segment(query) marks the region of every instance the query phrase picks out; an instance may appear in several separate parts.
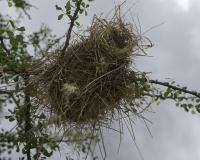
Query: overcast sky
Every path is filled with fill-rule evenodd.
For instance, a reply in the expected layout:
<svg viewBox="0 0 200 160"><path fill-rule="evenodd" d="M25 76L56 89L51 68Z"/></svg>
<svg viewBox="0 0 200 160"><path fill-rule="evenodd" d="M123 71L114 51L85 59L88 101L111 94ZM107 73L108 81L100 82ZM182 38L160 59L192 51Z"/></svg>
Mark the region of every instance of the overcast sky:
<svg viewBox="0 0 200 160"><path fill-rule="evenodd" d="M193 90L200 91L199 81L200 77L199 71L200 65L200 22L199 18L200 12L200 0L139 0L131 10L136 21L138 15L141 27L142 33L153 27L165 22L166 23L153 29L145 34L153 43L154 47L145 51L148 55L154 57L142 57L135 59L136 67L142 71L152 72L151 79L156 79L163 81L167 78L172 78L179 84L183 86L188 86L188 90ZM200 114L195 114L187 113L182 109L176 107L174 102L170 101L165 101L158 106L154 103L152 107L154 114L148 113L144 116L154 124L147 124L154 138L151 137L145 125L138 120L135 123L134 128L137 145L142 155L145 160L196 160L200 159L200 129L199 125L200 119ZM35 0L30 3L34 5L39 9L33 9L29 12L32 18L31 22L26 17L22 23L26 27L27 33L38 30L39 26L43 23L48 25L58 37L64 34L68 27L68 20L65 16L61 22L56 19L60 12L55 10L55 5L63 6L67 0ZM127 130L125 130L121 146L119 153L117 153L119 138L117 134L109 133L105 133L107 154L107 160L141 160L140 155ZM90 24L93 15L103 13L107 14L113 7L113 2L110 0L95 0L91 5L88 11L89 15L86 17L82 16L79 22L86 27ZM0 1L0 12L3 14L8 14L16 18L15 9L7 7L7 1ZM51 160L59 159L64 160L66 156L63 152L61 156L57 153ZM124 11L137 1L129 0ZM123 1L117 0L118 3ZM131 23L133 21L129 19Z"/></svg>

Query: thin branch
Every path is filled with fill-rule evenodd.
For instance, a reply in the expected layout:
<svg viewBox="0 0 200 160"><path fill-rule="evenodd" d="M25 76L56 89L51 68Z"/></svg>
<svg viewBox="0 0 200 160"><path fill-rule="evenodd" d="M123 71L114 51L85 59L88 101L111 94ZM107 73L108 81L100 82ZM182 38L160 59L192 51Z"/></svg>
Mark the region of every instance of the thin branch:
<svg viewBox="0 0 200 160"><path fill-rule="evenodd" d="M24 76L25 88L24 92L25 96L25 100L27 105L26 106L26 112L25 127L25 132L28 134L31 129L31 120L30 116L31 116L30 112L31 106L30 93L31 91L29 87L29 76L30 76L29 74L25 74ZM31 160L31 152L29 147L26 152L27 158L27 160ZM28 143L30 139L29 138L31 137L27 137L26 142L27 143Z"/></svg>
<svg viewBox="0 0 200 160"><path fill-rule="evenodd" d="M2 48L5 50L8 55L10 55L10 49L6 49L8 48L6 47L4 42L3 39L6 39L2 36L0 36L0 40Z"/></svg>
<svg viewBox="0 0 200 160"><path fill-rule="evenodd" d="M26 15L27 15L30 20L31 18L31 16L27 13L25 9L22 9Z"/></svg>
<svg viewBox="0 0 200 160"><path fill-rule="evenodd" d="M82 0L79 0L77 3L77 7L72 18L71 19L70 25L68 31L67 35L66 38L67 36L65 43L64 47L63 47L61 55L61 60L63 58L67 47L69 46L69 43L71 36L72 29L74 25L75 21L77 18L78 12L80 11L80 7Z"/></svg>
<svg viewBox="0 0 200 160"><path fill-rule="evenodd" d="M84 139L70 140L61 140L63 139L58 140L54 140L50 141L52 140L45 141L45 143L60 143L65 142L63 143L67 143L71 142L69 143L74 142L78 142L85 141L89 138L84 138ZM4 137L6 138L0 140L0 143L3 143L8 142L6 143L12 142L16 139L14 138L8 137Z"/></svg>
<svg viewBox="0 0 200 160"><path fill-rule="evenodd" d="M199 93L195 91L191 91L184 89L171 85L167 82L162 82L155 80L149 80L149 83L152 83L157 84L171 88L175 90L176 90L186 93L193 95L196 97L200 98L200 94Z"/></svg>
<svg viewBox="0 0 200 160"><path fill-rule="evenodd" d="M169 96L165 97L161 95L157 95L148 93L145 93L142 95L152 97L156 97L164 100L167 99L171 99L175 100L176 99L180 100L181 99L188 100L193 98L197 98L195 97L185 97L183 96L174 98Z"/></svg>

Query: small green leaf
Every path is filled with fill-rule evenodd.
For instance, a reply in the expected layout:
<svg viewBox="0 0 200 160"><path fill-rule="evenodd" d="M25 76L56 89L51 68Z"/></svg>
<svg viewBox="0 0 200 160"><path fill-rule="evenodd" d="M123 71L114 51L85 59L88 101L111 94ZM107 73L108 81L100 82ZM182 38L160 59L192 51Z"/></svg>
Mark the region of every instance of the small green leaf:
<svg viewBox="0 0 200 160"><path fill-rule="evenodd" d="M80 26L80 23L79 22L75 22L77 26Z"/></svg>
<svg viewBox="0 0 200 160"><path fill-rule="evenodd" d="M73 19L73 16L69 15L66 15L71 19Z"/></svg>
<svg viewBox="0 0 200 160"><path fill-rule="evenodd" d="M56 10L62 10L62 8L60 7L57 6L59 5L54 5L56 6Z"/></svg>
<svg viewBox="0 0 200 160"><path fill-rule="evenodd" d="M164 95L164 97L167 97L168 96L170 92L165 92Z"/></svg>
<svg viewBox="0 0 200 160"><path fill-rule="evenodd" d="M71 10L71 6L70 1L68 1L65 7L66 8L66 12L70 11Z"/></svg>
<svg viewBox="0 0 200 160"><path fill-rule="evenodd" d="M25 154L28 152L24 149L22 149L22 153Z"/></svg>
<svg viewBox="0 0 200 160"><path fill-rule="evenodd" d="M18 148L17 146L16 152L19 152L20 150L19 146Z"/></svg>
<svg viewBox="0 0 200 160"><path fill-rule="evenodd" d="M88 14L86 10L85 12L85 16L89 15Z"/></svg>
<svg viewBox="0 0 200 160"><path fill-rule="evenodd" d="M140 91L140 90L138 85L139 84L135 83L135 98L140 98L140 94L141 96Z"/></svg>
<svg viewBox="0 0 200 160"><path fill-rule="evenodd" d="M50 157L52 154L52 152L48 153L48 152L45 148L43 154L43 155L47 157Z"/></svg>
<svg viewBox="0 0 200 160"><path fill-rule="evenodd" d="M12 3L8 1L8 6L11 7L12 7L13 4Z"/></svg>
<svg viewBox="0 0 200 160"><path fill-rule="evenodd" d="M19 28L16 29L19 31L25 31L25 27L23 26Z"/></svg>
<svg viewBox="0 0 200 160"><path fill-rule="evenodd" d="M12 37L10 39L10 43L13 47L15 44L15 39L16 38Z"/></svg>
<svg viewBox="0 0 200 160"><path fill-rule="evenodd" d="M16 118L12 117L8 120L11 122L13 122L15 119Z"/></svg>
<svg viewBox="0 0 200 160"><path fill-rule="evenodd" d="M128 80L127 82L126 80L126 85L131 85L132 83L132 81Z"/></svg>
<svg viewBox="0 0 200 160"><path fill-rule="evenodd" d="M5 119L8 119L12 117L13 116L5 116Z"/></svg>
<svg viewBox="0 0 200 160"><path fill-rule="evenodd" d="M64 14L60 14L58 17L58 20L61 20Z"/></svg>
<svg viewBox="0 0 200 160"><path fill-rule="evenodd" d="M200 101L200 99L198 99L197 98L196 103L199 103Z"/></svg>
<svg viewBox="0 0 200 160"><path fill-rule="evenodd" d="M83 13L84 9L80 9L79 13L80 12L81 15Z"/></svg>
<svg viewBox="0 0 200 160"><path fill-rule="evenodd" d="M7 110L11 113L13 113L11 109L9 109Z"/></svg>
<svg viewBox="0 0 200 160"><path fill-rule="evenodd" d="M89 0L87 1L92 2L94 0Z"/></svg>
<svg viewBox="0 0 200 160"><path fill-rule="evenodd" d="M22 42L24 37L21 35L16 35L16 39Z"/></svg>
<svg viewBox="0 0 200 160"><path fill-rule="evenodd" d="M132 71L130 73L132 79L136 81L137 79L135 75L135 73L136 72Z"/></svg>
<svg viewBox="0 0 200 160"><path fill-rule="evenodd" d="M11 31L7 30L6 32L9 37L13 37L14 35L15 34Z"/></svg>
<svg viewBox="0 0 200 160"><path fill-rule="evenodd" d="M84 8L85 6L85 2L82 2L81 4Z"/></svg>
<svg viewBox="0 0 200 160"><path fill-rule="evenodd" d="M89 6L89 4L87 4L86 7L87 9Z"/></svg>
<svg viewBox="0 0 200 160"><path fill-rule="evenodd" d="M185 86L181 88L184 90L187 90L187 86Z"/></svg>
<svg viewBox="0 0 200 160"><path fill-rule="evenodd" d="M167 88L167 92L171 92L172 91L171 88Z"/></svg>
<svg viewBox="0 0 200 160"><path fill-rule="evenodd" d="M4 30L0 30L0 36L6 31Z"/></svg>

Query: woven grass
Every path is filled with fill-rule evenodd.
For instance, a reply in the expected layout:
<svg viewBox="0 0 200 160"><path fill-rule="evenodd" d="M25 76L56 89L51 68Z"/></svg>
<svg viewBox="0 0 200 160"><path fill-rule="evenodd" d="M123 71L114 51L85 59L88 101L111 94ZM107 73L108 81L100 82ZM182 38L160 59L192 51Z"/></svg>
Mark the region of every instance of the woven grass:
<svg viewBox="0 0 200 160"><path fill-rule="evenodd" d="M81 35L77 35L77 38L73 40L61 60L60 58L61 52L58 48L49 54L48 61L44 62L43 69L41 69L46 71L41 74L40 79L41 88L46 91L45 94L40 94L40 102L46 110L52 113L58 117L60 122L86 124L90 123L94 124L103 121L112 121L116 115L122 113L122 106L134 100L134 87L127 87L126 82L130 77L130 68L133 63L134 55L133 50L137 52L139 49L139 44L141 41L141 37L134 33L133 25L122 20L122 18L116 13L111 20L103 19L94 16L91 26Z"/></svg>

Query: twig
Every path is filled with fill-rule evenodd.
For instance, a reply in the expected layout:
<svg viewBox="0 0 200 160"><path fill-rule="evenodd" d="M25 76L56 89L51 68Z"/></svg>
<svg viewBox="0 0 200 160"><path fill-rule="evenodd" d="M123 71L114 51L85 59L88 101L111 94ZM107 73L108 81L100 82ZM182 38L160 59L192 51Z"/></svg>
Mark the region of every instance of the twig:
<svg viewBox="0 0 200 160"><path fill-rule="evenodd" d="M165 97L161 95L158 95L147 93L142 94L145 96L156 97L164 100L165 99L173 99L173 100L177 99L181 99L188 100L193 98L197 98L195 97L185 97L183 96L174 98L170 96Z"/></svg>
<svg viewBox="0 0 200 160"><path fill-rule="evenodd" d="M29 134L29 133L31 129L31 120L30 115L31 117L30 111L31 107L30 92L31 92L29 86L28 88L29 84L29 77L30 75L26 73L25 72L24 79L25 85L25 89L24 91L26 104L27 104L26 108L26 112L25 127L25 133L28 134ZM26 152L27 158L27 160L31 160L31 152L29 147ZM30 139L29 138L31 137L27 136L26 143L28 143Z"/></svg>
<svg viewBox="0 0 200 160"><path fill-rule="evenodd" d="M22 9L26 15L27 15L30 20L31 18L31 16L27 13L25 9Z"/></svg>
<svg viewBox="0 0 200 160"><path fill-rule="evenodd" d="M6 39L2 36L0 36L0 40L2 48L5 50L8 55L10 55L10 49L6 49L8 48L6 47L4 42L3 39Z"/></svg>
<svg viewBox="0 0 200 160"><path fill-rule="evenodd" d="M152 83L157 84L171 88L175 90L182 91L182 92L190 94L195 96L196 97L200 98L200 94L195 91L191 91L184 89L171 85L167 82L162 82L155 80L149 80L149 83Z"/></svg>
<svg viewBox="0 0 200 160"><path fill-rule="evenodd" d="M72 29L74 25L76 19L79 11L80 11L80 7L82 0L79 0L77 3L77 7L72 18L71 19L70 25L68 31L67 35L66 38L67 36L65 43L65 44L62 50L61 57L60 56L61 60L64 56L66 49L69 45L69 43L71 36Z"/></svg>

